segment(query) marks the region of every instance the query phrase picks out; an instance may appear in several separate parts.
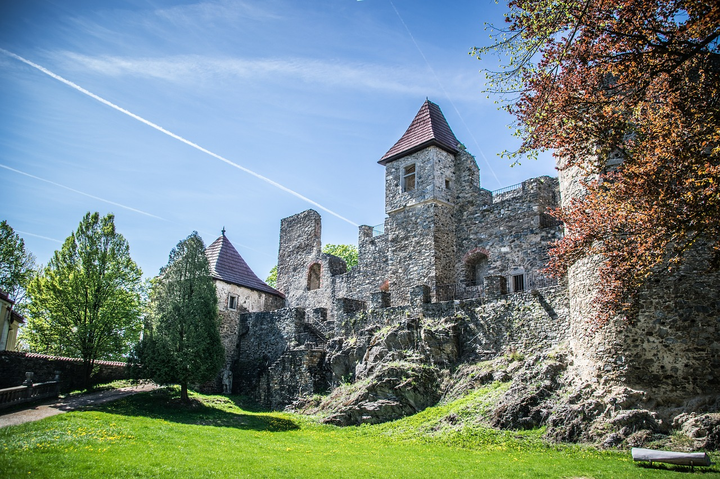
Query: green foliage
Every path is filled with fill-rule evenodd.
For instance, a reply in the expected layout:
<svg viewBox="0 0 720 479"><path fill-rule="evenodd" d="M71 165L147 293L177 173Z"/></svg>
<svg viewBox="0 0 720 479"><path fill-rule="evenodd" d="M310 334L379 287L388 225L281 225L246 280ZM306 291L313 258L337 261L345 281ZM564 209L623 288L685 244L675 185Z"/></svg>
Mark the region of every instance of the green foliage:
<svg viewBox="0 0 720 479"><path fill-rule="evenodd" d="M274 265L265 281L268 285L274 288L278 287L277 286L277 265Z"/></svg>
<svg viewBox="0 0 720 479"><path fill-rule="evenodd" d="M35 259L33 255L25 250L24 241L4 219L0 224L0 290L8 295L10 299L16 302L15 309L21 308L25 294L25 288L35 273Z"/></svg>
<svg viewBox="0 0 720 479"><path fill-rule="evenodd" d="M202 383L213 379L218 373L224 362L224 349L220 339L216 289L210 274L203 240L194 232L172 250L168 263L161 271L159 277L151 290L149 311L143 339L138 345L131 359L131 364L140 377L153 379L158 384L181 384L183 400L188 400L187 386L191 383Z"/></svg>
<svg viewBox="0 0 720 479"><path fill-rule="evenodd" d="M141 270L131 258L127 241L116 230L112 213L101 218L98 213L87 213L76 231L66 239L61 249L55 252L47 267L29 283L27 290L29 299L27 324L22 333L31 351L82 358L85 364L85 380L89 381L94 361L99 359L116 360L122 359L137 341L142 326L141 311Z"/></svg>
<svg viewBox="0 0 720 479"><path fill-rule="evenodd" d="M350 270L358 264L358 250L356 246L344 244L340 245L330 244L325 244L322 249L322 253L330 254L342 258L346 263L348 271Z"/></svg>
<svg viewBox="0 0 720 479"><path fill-rule="evenodd" d="M277 412L251 412L239 396L224 397L192 394L192 405L181 404L177 389L163 390L138 395L100 406L99 410L67 413L36 422L0 429L0 477L50 477L55 478L112 477L370 477L571 477L620 478L666 477L674 472L687 472L688 468L669 466L665 468L642 468L632 463L629 453L547 443L540 439L541 431L500 431L479 427L466 427L458 434L448 421L448 415L470 409L488 395L496 394L495 385L474 396L468 395L462 403L427 409L421 414L383 425L339 428L317 424L305 417ZM706 476L715 476L720 470L717 465L703 470ZM434 431L431 425L443 425Z"/></svg>

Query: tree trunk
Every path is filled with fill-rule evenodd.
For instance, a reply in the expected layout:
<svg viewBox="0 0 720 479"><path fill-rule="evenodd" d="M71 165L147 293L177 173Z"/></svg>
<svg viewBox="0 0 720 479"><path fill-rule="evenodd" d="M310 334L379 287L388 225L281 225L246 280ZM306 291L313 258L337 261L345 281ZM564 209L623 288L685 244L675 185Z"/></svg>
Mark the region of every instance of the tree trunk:
<svg viewBox="0 0 720 479"><path fill-rule="evenodd" d="M83 388L87 390L91 388L92 384L91 383L91 377L94 364L93 360L86 359L84 362L84 369Z"/></svg>
<svg viewBox="0 0 720 479"><path fill-rule="evenodd" d="M188 392L187 382L183 382L181 385L181 402L185 403L189 403L189 399Z"/></svg>

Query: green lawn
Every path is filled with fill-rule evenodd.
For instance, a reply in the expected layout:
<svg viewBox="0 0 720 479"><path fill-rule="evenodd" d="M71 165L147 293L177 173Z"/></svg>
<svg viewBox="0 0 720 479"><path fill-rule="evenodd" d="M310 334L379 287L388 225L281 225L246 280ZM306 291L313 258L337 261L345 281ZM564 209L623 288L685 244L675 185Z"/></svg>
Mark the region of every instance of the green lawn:
<svg viewBox="0 0 720 479"><path fill-rule="evenodd" d="M126 398L91 411L71 412L33 423L0 429L0 477L96 478L101 477L393 477L578 477L593 478L686 477L690 468L645 468L632 463L627 452L600 452L590 448L548 445L539 438L542 431L518 432L500 432L481 427L455 426L446 422L449 416L460 419L472 409L482 408L481 395L469 396L449 405L431 408L416 416L384 425L342 428L320 425L308 418L291 414L258 412L244 406L239 398L193 395L197 403L189 409L179 405L176 391L162 390ZM714 467L697 473L703 477L720 477L720 468Z"/></svg>

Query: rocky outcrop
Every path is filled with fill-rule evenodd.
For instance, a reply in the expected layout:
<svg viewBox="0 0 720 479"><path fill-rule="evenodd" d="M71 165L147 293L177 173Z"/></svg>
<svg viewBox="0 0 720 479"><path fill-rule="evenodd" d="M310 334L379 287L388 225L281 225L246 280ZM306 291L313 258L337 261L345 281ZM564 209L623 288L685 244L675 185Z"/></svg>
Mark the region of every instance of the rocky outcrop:
<svg viewBox="0 0 720 479"><path fill-rule="evenodd" d="M440 398L440 385L443 372L439 369L407 362L391 362L380 367L367 379L348 385L337 388L320 404L318 409L327 415L322 422L340 426L355 425L366 423L372 424L384 422L414 414L437 403Z"/></svg>

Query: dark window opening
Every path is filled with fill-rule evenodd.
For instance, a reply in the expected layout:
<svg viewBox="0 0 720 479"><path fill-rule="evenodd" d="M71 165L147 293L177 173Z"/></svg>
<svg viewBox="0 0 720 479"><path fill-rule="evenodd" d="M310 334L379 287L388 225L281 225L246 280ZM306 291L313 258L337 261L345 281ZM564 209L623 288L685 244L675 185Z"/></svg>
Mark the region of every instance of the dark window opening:
<svg viewBox="0 0 720 479"><path fill-rule="evenodd" d="M308 290L314 290L320 288L321 276L321 266L319 263L315 263L309 268L308 279Z"/></svg>
<svg viewBox="0 0 720 479"><path fill-rule="evenodd" d="M451 184L449 179L445 179L445 187L446 189L450 189L450 184Z"/></svg>
<svg viewBox="0 0 720 479"><path fill-rule="evenodd" d="M513 275L513 290L514 292L523 291L524 289L524 277L523 273L518 275Z"/></svg>
<svg viewBox="0 0 720 479"><path fill-rule="evenodd" d="M488 267L488 259L486 255L482 253L476 253L468 258L465 263L465 284L468 286L483 286L484 277L487 275Z"/></svg>
<svg viewBox="0 0 720 479"><path fill-rule="evenodd" d="M404 168L403 179L403 191L408 192L414 190L416 186L416 165L412 164Z"/></svg>
<svg viewBox="0 0 720 479"><path fill-rule="evenodd" d="M237 296L230 295L228 299L228 309L231 310L236 310L237 308Z"/></svg>

